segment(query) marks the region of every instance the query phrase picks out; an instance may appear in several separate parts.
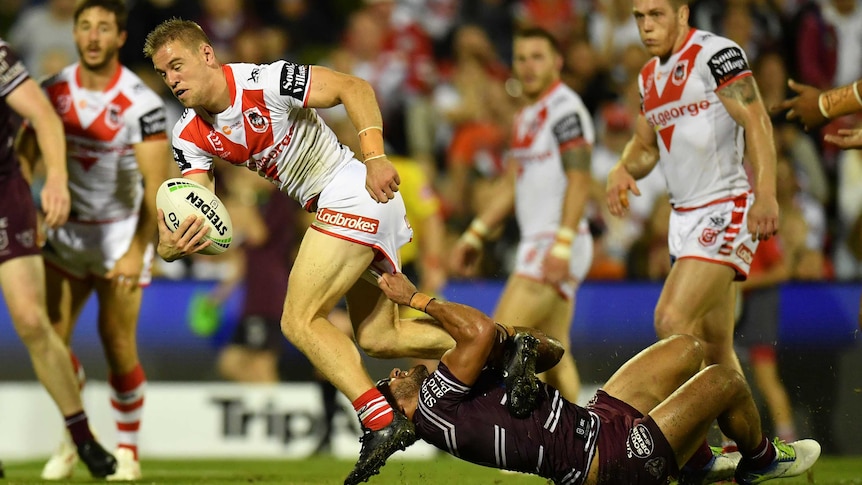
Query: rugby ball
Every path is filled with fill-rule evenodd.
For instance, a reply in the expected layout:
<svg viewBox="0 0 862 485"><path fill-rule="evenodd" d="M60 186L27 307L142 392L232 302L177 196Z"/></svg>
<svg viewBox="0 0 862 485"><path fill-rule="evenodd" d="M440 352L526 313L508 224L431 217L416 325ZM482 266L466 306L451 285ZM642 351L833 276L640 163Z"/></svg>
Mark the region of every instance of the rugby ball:
<svg viewBox="0 0 862 485"><path fill-rule="evenodd" d="M162 183L158 190L156 199L157 207L163 211L167 226L172 232L190 215L201 216L211 229L204 239L212 240L211 245L199 252L199 254L212 255L221 254L229 248L232 240L232 223L226 208L214 193L194 181L184 178L171 178Z"/></svg>

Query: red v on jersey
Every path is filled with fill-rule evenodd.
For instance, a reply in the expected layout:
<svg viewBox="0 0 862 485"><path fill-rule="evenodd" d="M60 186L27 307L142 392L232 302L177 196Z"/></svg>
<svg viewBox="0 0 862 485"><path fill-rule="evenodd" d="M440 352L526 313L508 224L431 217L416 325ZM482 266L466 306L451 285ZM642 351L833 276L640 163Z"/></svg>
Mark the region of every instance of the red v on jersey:
<svg viewBox="0 0 862 485"><path fill-rule="evenodd" d="M548 116L548 110L547 106L543 106L541 110L536 114L531 123L527 127L523 126L520 119L523 112L519 114L515 127L516 131L513 136L512 148L527 148L531 146L537 135L541 130Z"/></svg>
<svg viewBox="0 0 862 485"><path fill-rule="evenodd" d="M641 75L644 87L643 108L645 115L651 111L680 100L682 96L687 82L694 67L694 62L702 47L698 44L694 44L681 54L675 63L661 93L659 93L656 78L656 68L658 64L658 59L654 59L643 68ZM667 126L654 126L668 151L670 147L675 125L671 124Z"/></svg>
<svg viewBox="0 0 862 485"><path fill-rule="evenodd" d="M223 126L218 129L198 115L183 131L181 137L190 141L214 155L235 165L244 164L250 159L252 154L260 153L274 144L274 137L270 119L270 112L264 101L264 94L262 90L244 90L241 103L243 130L237 130L231 127L239 126L239 121L234 118L227 120ZM231 140L230 134L241 140L235 141Z"/></svg>

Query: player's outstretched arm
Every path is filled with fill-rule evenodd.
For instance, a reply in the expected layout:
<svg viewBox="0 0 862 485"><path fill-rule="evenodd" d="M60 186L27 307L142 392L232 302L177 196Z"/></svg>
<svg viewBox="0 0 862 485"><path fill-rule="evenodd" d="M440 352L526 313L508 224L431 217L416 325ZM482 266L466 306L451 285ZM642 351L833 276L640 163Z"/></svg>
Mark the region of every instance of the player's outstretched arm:
<svg viewBox="0 0 862 485"><path fill-rule="evenodd" d="M717 91L720 100L732 118L744 129L747 154L753 168L755 201L748 213L748 229L755 239L763 240L768 239L778 231L778 220L779 210L776 198L776 154L771 121L761 98L755 79L751 76L744 76L726 85Z"/></svg>
<svg viewBox="0 0 862 485"><path fill-rule="evenodd" d="M620 159L608 175L606 187L606 193L608 208L612 215L621 216L626 214L629 206L628 199L628 192L630 191L637 196L641 195L635 181L642 178L651 172L659 161L660 153L655 132L642 113L635 120L635 129L632 137L626 145Z"/></svg>
<svg viewBox="0 0 862 485"><path fill-rule="evenodd" d="M68 188L68 180L65 136L62 122L36 82L31 79L27 79L11 92L6 99L8 105L17 113L29 121L34 130L38 149L45 164L46 172L45 184L41 194L42 210L45 216L45 223L51 227L58 227L66 222L71 206L71 200ZM31 149L27 162L33 163L36 157ZM27 146L25 141L22 147Z"/></svg>
<svg viewBox="0 0 862 485"><path fill-rule="evenodd" d="M786 118L790 120L797 120L802 123L806 130L817 128L832 119L857 112L862 110L862 80L858 80L850 84L823 91L811 86L796 82L790 78L787 85L797 94L770 108L772 112L787 111Z"/></svg>
<svg viewBox="0 0 862 485"><path fill-rule="evenodd" d="M311 66L311 83L308 100L306 105L311 108L326 108L342 104L359 135L360 151L359 157L367 166L366 189L375 201L385 203L394 198L394 193L398 191L400 180L399 175L384 152L383 129L382 115L373 89L368 82L358 77L336 71L320 66Z"/></svg>

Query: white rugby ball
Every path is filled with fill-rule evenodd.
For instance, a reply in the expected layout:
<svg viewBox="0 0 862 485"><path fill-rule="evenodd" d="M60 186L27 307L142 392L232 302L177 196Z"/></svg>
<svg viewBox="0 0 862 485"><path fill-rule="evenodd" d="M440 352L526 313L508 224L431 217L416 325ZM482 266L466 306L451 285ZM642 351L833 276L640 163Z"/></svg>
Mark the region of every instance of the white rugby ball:
<svg viewBox="0 0 862 485"><path fill-rule="evenodd" d="M212 241L210 245L198 254L213 255L221 254L229 248L232 240L232 223L227 210L219 199L213 192L193 181L185 178L171 178L162 183L157 192L157 207L163 211L168 228L173 232L190 215L201 216L210 228L209 233L204 238Z"/></svg>

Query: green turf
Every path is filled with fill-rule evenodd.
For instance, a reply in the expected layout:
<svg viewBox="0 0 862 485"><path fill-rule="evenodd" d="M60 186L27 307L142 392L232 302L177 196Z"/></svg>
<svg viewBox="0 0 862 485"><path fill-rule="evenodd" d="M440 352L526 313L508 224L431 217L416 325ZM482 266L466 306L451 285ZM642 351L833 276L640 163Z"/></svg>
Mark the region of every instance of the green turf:
<svg viewBox="0 0 862 485"><path fill-rule="evenodd" d="M327 484L340 484L352 468L352 462L322 458L311 458L303 461L240 460L144 460L142 464L145 478L140 484ZM542 484L547 482L538 477L515 474L504 474L497 470L477 466L443 455L431 461L411 461L393 460L384 467L380 475L371 478L370 484L422 484L469 485ZM822 457L814 469L812 482L805 476L772 482L778 485L798 485L814 483L821 485L862 485L862 457ZM38 478L42 462L5 462L6 480L0 479L0 483L13 484L31 484L42 483ZM80 464L72 483L97 482L88 478L86 470Z"/></svg>

